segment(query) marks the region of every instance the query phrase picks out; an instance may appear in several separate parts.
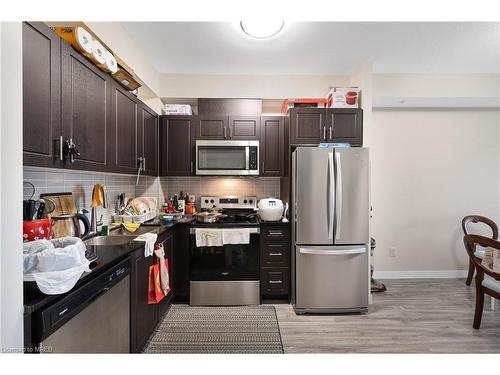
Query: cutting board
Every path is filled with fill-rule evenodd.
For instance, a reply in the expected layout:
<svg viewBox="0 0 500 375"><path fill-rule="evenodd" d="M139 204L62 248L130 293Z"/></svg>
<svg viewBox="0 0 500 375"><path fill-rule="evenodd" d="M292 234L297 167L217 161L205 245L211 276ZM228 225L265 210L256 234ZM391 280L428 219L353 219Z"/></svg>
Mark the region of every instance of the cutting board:
<svg viewBox="0 0 500 375"><path fill-rule="evenodd" d="M48 193L40 194L40 198L49 198L54 202L55 206L55 210L51 214L51 216L57 216L65 214L76 214L77 212L75 201L72 192L63 192L61 193Z"/></svg>

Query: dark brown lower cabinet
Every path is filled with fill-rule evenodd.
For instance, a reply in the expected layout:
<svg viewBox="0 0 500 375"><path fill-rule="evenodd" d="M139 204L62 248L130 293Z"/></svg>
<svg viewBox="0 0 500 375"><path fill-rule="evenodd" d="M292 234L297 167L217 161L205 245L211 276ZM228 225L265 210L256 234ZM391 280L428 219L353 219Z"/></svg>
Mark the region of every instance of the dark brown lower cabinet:
<svg viewBox="0 0 500 375"><path fill-rule="evenodd" d="M176 302L181 302L188 303L189 301L190 286L189 282L190 274L189 276L190 268L190 236L189 232L190 228L190 224L178 224L174 229L174 244L173 253L174 263L173 284L175 299Z"/></svg>
<svg viewBox="0 0 500 375"><path fill-rule="evenodd" d="M291 275L290 264L290 229L289 224L281 223L261 223L261 243L260 247L261 263L260 281L261 287L261 298L262 302L279 300L290 301L290 279Z"/></svg>
<svg viewBox="0 0 500 375"><path fill-rule="evenodd" d="M148 289L149 267L155 263L155 256L144 258L144 249L142 248L133 253L131 257L131 282L130 295L131 299L130 346L132 353L140 353L163 316L168 310L171 304L173 297L172 292L158 304L148 304ZM158 242L163 243L166 256L169 260L169 275L171 281L175 262L173 258L173 231L168 231L159 237Z"/></svg>

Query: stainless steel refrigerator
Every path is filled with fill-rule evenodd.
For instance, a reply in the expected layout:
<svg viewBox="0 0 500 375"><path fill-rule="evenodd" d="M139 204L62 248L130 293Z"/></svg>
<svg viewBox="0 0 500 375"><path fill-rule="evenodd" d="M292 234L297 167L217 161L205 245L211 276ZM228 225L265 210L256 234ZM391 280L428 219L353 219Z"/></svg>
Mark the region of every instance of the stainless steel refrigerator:
<svg viewBox="0 0 500 375"><path fill-rule="evenodd" d="M367 148L337 148L297 147L292 155L292 303L296 313L325 313L367 311L369 296L369 216L370 212L369 193L369 154Z"/></svg>

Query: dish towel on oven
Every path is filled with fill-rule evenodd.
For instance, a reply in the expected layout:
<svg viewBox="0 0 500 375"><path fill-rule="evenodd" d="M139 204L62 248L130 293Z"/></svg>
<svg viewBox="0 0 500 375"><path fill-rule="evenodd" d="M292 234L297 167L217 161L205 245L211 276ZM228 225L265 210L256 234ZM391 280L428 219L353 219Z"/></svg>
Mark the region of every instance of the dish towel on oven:
<svg viewBox="0 0 500 375"><path fill-rule="evenodd" d="M232 228L230 229L222 229L222 241L224 245L231 244L250 244L250 228Z"/></svg>
<svg viewBox="0 0 500 375"><path fill-rule="evenodd" d="M214 246L223 246L223 242L222 229L195 228L196 245L197 247Z"/></svg>

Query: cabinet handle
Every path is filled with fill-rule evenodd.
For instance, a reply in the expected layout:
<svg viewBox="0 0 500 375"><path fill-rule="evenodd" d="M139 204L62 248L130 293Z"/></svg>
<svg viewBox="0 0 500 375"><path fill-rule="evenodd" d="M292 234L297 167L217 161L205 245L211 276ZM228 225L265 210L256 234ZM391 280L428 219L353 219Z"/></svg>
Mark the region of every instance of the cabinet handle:
<svg viewBox="0 0 500 375"><path fill-rule="evenodd" d="M272 284L282 284L282 280L269 280L269 283Z"/></svg>
<svg viewBox="0 0 500 375"><path fill-rule="evenodd" d="M146 159L147 158L143 157L143 170L147 169L146 168Z"/></svg>
<svg viewBox="0 0 500 375"><path fill-rule="evenodd" d="M224 139L228 138L226 136L226 132L227 128L225 126L224 129Z"/></svg>
<svg viewBox="0 0 500 375"><path fill-rule="evenodd" d="M323 129L323 139L326 140L326 126L324 126Z"/></svg>
<svg viewBox="0 0 500 375"><path fill-rule="evenodd" d="M265 163L266 162L262 161L262 171L264 174L265 170Z"/></svg>
<svg viewBox="0 0 500 375"><path fill-rule="evenodd" d="M191 161L190 164L190 172L193 173L193 161Z"/></svg>
<svg viewBox="0 0 500 375"><path fill-rule="evenodd" d="M63 155L63 136L61 135L59 139L59 155L60 153L59 157L60 161L63 161L64 160Z"/></svg>
<svg viewBox="0 0 500 375"><path fill-rule="evenodd" d="M332 136L333 131L332 133L333 127L333 123L329 129L329 136L330 140L333 140L333 134Z"/></svg>
<svg viewBox="0 0 500 375"><path fill-rule="evenodd" d="M280 256L284 255L280 252L281 253L269 253L269 256Z"/></svg>
<svg viewBox="0 0 500 375"><path fill-rule="evenodd" d="M229 139L232 139L232 131L231 127L227 127L229 128Z"/></svg>
<svg viewBox="0 0 500 375"><path fill-rule="evenodd" d="M279 231L269 231L268 234L272 236L282 236L283 234L283 232Z"/></svg>

